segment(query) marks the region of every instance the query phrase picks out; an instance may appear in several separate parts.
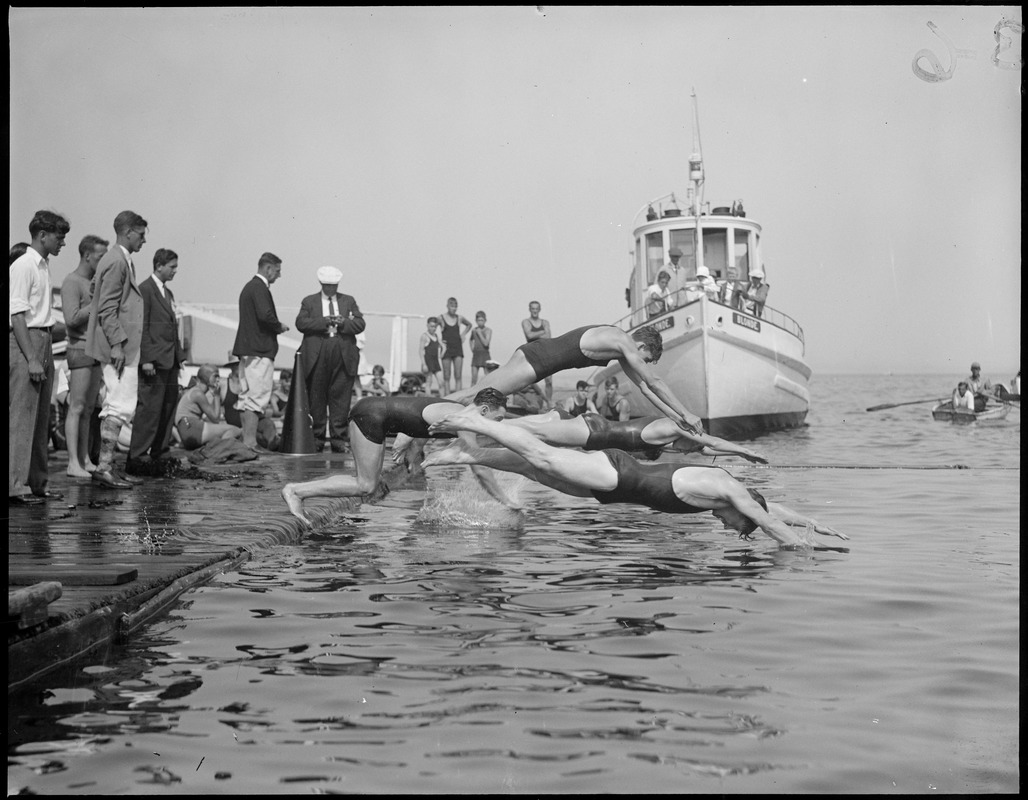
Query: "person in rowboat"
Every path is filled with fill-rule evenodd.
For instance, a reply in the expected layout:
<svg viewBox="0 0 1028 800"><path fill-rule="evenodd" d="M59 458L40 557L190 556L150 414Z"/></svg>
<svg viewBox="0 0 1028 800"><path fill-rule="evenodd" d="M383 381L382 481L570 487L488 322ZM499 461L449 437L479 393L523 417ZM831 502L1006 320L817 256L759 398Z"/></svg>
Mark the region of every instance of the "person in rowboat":
<svg viewBox="0 0 1028 800"><path fill-rule="evenodd" d="M966 381L960 381L952 396L951 401L954 412L974 414L975 410L975 396Z"/></svg>
<svg viewBox="0 0 1028 800"><path fill-rule="evenodd" d="M748 538L757 527L784 547L815 545L814 533L849 539L845 535L779 504L768 503L759 493L746 487L720 467L671 464L642 464L625 452L615 449L587 452L558 448L547 444L525 428L486 418L472 409L464 409L440 419L430 427L433 432L467 431L490 437L508 449L476 447L464 440L428 455L422 464L426 468L454 464L482 465L523 475L570 496L595 498L601 503L631 503L670 513L689 514L709 511L729 528L737 530L743 538ZM802 536L790 526L804 527Z"/></svg>
<svg viewBox="0 0 1028 800"><path fill-rule="evenodd" d="M349 416L349 440L355 464L356 476L336 475L304 482L286 484L280 491L291 513L305 523L311 524L303 509L304 499L327 497L353 497L371 493L377 488L383 465L386 437L391 434L404 434L412 439L439 438L453 438L455 434L444 431L430 431L430 425L455 411L465 410L464 406L438 397L412 396L367 397L354 404ZM506 408L506 396L494 390L488 389L476 393L472 407L466 410L495 419L503 418ZM511 508L520 508L499 487L494 476L483 467L471 467L474 473L488 493L499 502ZM473 434L459 433L459 437L475 445Z"/></svg>
<svg viewBox="0 0 1028 800"><path fill-rule="evenodd" d="M621 421L611 421L594 412L572 417L555 409L550 412L507 420L507 424L518 426L530 431L548 444L555 446L576 447L591 451L613 448L631 452L639 452L651 460L657 458L664 449L682 453L700 452L708 456L739 456L756 463L769 463L767 458L745 447L706 433L698 434L683 432L673 421L661 416L651 416Z"/></svg>
<svg viewBox="0 0 1028 800"><path fill-rule="evenodd" d="M662 379L656 376L648 364L658 362L663 350L661 334L650 326L639 328L630 335L613 325L591 325L574 329L556 338L535 340L519 347L507 363L485 376L481 382L468 390L451 394L446 399L465 403L473 391L492 387L504 394L517 392L562 370L606 365L613 360L617 360L625 374L637 385L644 396L683 430L692 433L703 433L701 420L685 408Z"/></svg>

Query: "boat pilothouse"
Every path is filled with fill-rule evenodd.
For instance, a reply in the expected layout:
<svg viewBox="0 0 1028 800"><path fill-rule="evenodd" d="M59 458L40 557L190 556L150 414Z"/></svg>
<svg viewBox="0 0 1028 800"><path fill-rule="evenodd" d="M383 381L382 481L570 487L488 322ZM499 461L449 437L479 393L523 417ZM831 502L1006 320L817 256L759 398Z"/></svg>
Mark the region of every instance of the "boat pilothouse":
<svg viewBox="0 0 1028 800"><path fill-rule="evenodd" d="M661 331L665 352L653 369L689 409L700 416L708 432L726 438L743 438L776 429L803 425L809 406L808 383L811 371L805 360L804 331L794 319L766 303L768 282L761 253L761 225L747 217L740 201L712 208L703 203L703 165L699 150L697 122L693 154L689 158L690 185L684 211L673 194L649 202L640 209L633 227L633 264L626 295L630 313L615 324L630 332L647 324ZM658 413L629 380L618 382L632 404L633 417ZM592 381L600 382L621 371L617 363L598 370Z"/></svg>

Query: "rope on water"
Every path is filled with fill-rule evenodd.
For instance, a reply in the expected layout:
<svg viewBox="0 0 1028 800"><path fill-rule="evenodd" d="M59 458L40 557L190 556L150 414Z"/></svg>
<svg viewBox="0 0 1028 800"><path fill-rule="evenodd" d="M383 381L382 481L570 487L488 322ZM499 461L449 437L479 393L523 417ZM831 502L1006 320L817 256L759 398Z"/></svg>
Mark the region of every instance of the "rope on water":
<svg viewBox="0 0 1028 800"><path fill-rule="evenodd" d="M971 469L978 470L998 470L1019 471L1020 467L994 466L972 466L960 464L948 465L875 465L841 464L748 464L749 467L772 469L835 469L898 470L967 470Z"/></svg>

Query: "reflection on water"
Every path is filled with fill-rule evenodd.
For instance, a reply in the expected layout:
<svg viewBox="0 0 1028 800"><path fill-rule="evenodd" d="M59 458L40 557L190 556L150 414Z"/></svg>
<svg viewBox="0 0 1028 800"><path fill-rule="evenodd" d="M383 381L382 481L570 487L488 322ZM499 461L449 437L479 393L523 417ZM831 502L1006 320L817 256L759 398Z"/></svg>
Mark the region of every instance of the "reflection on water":
<svg viewBox="0 0 1028 800"><path fill-rule="evenodd" d="M820 551L782 551L766 540L741 541L709 516L673 517L642 509L588 504L511 477L507 486L527 505L523 515L488 502L463 469L438 470L421 490L403 490L295 546L263 551L243 568L185 596L173 613L107 659L35 694L12 698L9 710L9 787L47 793L228 792L874 792L1010 792L1018 787L1019 422L994 431L939 426L914 407L874 416L861 410L912 390L900 378L825 378L808 429L774 434L754 444L789 470L730 463L741 480L850 534L845 548L832 538ZM899 466L903 469L810 469L809 464ZM924 469L961 462L970 469Z"/></svg>

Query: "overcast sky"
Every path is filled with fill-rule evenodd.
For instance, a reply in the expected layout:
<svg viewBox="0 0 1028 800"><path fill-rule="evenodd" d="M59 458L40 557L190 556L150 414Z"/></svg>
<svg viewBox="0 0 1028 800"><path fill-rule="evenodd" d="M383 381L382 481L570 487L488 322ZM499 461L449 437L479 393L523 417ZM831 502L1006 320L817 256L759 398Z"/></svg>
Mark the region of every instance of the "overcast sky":
<svg viewBox="0 0 1028 800"><path fill-rule="evenodd" d="M539 299L555 333L624 316L633 216L649 200L673 191L685 193L692 144L690 90L698 92L707 199L715 206L743 198L748 215L761 223L770 303L805 328L808 360L816 373L962 373L976 359L993 380L1009 380L1020 358L1021 71L995 65L996 26L1003 18L1020 20L1020 6L899 6L893 7L641 7L94 9L13 8L10 13L11 87L10 242L27 240L27 224L38 208L58 209L73 223L69 245L52 263L56 283L76 267L79 238L93 232L113 240L112 220L123 208L137 211L151 223L143 263L161 246L178 251L181 265L173 287L179 300L234 304L264 250L284 258L283 276L272 289L280 308L293 308L317 288L316 268L329 263L344 271L341 287L369 311L439 315L452 294L466 317L483 308L494 331L493 356L502 361L523 341L520 326L530 300ZM1020 61L1022 37L1007 26L1001 62ZM961 51L954 62L945 40Z"/></svg>

